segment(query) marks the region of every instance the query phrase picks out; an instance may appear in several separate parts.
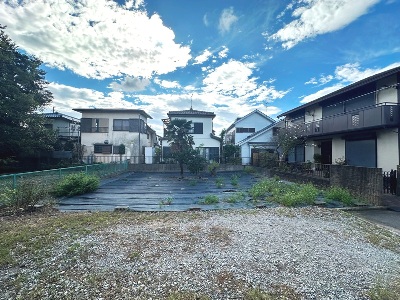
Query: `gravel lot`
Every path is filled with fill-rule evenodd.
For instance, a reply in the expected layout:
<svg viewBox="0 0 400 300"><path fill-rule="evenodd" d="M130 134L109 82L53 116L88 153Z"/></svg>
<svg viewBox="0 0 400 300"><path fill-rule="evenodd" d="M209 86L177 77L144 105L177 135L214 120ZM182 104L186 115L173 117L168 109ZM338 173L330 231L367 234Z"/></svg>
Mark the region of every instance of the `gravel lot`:
<svg viewBox="0 0 400 300"><path fill-rule="evenodd" d="M88 235L78 235L72 238L67 237L50 249L51 256L47 259L22 259L19 267L0 270L0 299L63 299L167 299L174 291L189 292L215 299L242 299L247 291L258 288L264 291L284 290L293 295L292 299L366 299L365 292L378 280L389 280L400 275L400 250L399 237L359 218L340 211L312 207L306 208L287 208L279 207L260 210L243 210L166 213L127 213L130 217L125 219L123 213L120 221ZM147 214L151 217L142 222L132 222L134 214ZM371 239L373 232L383 236L387 240ZM386 240L390 245L390 250L382 246ZM24 284L17 285L19 277Z"/></svg>

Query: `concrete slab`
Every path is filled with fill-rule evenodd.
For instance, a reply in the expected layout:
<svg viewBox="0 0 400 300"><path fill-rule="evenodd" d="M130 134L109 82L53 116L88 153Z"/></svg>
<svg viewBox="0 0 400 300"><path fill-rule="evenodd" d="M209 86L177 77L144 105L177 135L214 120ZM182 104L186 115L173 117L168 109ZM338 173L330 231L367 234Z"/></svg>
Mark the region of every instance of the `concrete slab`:
<svg viewBox="0 0 400 300"><path fill-rule="evenodd" d="M371 209L369 210L360 210L348 211L353 214L368 220L376 223L382 225L395 229L396 232L400 233L400 212L387 209L383 209L379 210L375 209Z"/></svg>

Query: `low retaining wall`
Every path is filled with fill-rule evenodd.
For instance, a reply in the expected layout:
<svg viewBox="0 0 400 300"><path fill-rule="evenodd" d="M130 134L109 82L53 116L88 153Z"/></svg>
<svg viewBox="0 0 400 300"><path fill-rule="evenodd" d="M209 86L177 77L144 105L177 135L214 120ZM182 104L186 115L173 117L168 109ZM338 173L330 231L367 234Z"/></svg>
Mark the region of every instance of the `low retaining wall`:
<svg viewBox="0 0 400 300"><path fill-rule="evenodd" d="M369 204L374 205L380 205L383 192L383 185L382 168L373 168L349 166L335 165L331 165L330 170L330 184L333 186L339 186L350 190L354 195L359 197L364 200Z"/></svg>
<svg viewBox="0 0 400 300"><path fill-rule="evenodd" d="M330 165L330 178L322 178L309 175L293 173L276 170L270 170L270 175L273 176L275 175L287 180L300 183L307 183L309 182L317 186L323 187L336 186L348 189L355 196L360 198L368 204L377 206L381 204L383 193L383 184L382 169L376 168L359 167L339 165Z"/></svg>
<svg viewBox="0 0 400 300"><path fill-rule="evenodd" d="M178 164L131 164L128 166L128 170L134 172L180 172L180 169ZM245 167L241 165L228 165L222 164L218 167L217 171L220 172L229 172L242 171ZM185 173L189 172L189 171L185 165L184 167L184 171Z"/></svg>

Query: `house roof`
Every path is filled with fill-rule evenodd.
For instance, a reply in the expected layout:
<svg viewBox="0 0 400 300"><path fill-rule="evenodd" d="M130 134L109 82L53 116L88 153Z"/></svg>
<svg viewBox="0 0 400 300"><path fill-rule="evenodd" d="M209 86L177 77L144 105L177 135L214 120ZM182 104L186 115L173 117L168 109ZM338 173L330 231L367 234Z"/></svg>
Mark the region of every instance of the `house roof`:
<svg viewBox="0 0 400 300"><path fill-rule="evenodd" d="M206 117L210 117L214 118L216 116L214 112L209 112L205 111L193 110L192 108L188 110L176 111L169 111L167 115L168 115L168 117L178 116L181 117L190 117L197 116Z"/></svg>
<svg viewBox="0 0 400 300"><path fill-rule="evenodd" d="M233 124L232 124L227 128L227 132L228 131L234 127L240 121L256 113L260 114L262 116L270 121L274 123L276 121L274 120L259 110L257 109L254 110L248 114L242 117L238 117Z"/></svg>
<svg viewBox="0 0 400 300"><path fill-rule="evenodd" d="M280 122L273 121L275 122L271 124L254 133L250 135L244 139L238 142L237 145L240 146L248 142L250 143L250 141L257 137L281 123L284 121L278 121Z"/></svg>
<svg viewBox="0 0 400 300"><path fill-rule="evenodd" d="M116 109L110 108L98 108L100 109L94 108L76 108L72 110L82 113L89 113L87 112L96 113L137 113L142 115L146 117L147 118L151 119L153 118L144 111L145 110L138 109L134 109L114 108Z"/></svg>
<svg viewBox="0 0 400 300"><path fill-rule="evenodd" d="M43 115L45 118L52 119L63 119L72 122L76 122L80 123L80 120L77 118L60 113L56 112L51 112L53 113L43 113Z"/></svg>
<svg viewBox="0 0 400 300"><path fill-rule="evenodd" d="M329 94L323 96L305 104L288 111L277 116L278 118L284 116L285 116L294 112L305 108L309 106L313 105L325 100L339 95L360 87L381 79L391 75L395 74L400 71L400 67L397 67L371 76L354 83L340 89Z"/></svg>

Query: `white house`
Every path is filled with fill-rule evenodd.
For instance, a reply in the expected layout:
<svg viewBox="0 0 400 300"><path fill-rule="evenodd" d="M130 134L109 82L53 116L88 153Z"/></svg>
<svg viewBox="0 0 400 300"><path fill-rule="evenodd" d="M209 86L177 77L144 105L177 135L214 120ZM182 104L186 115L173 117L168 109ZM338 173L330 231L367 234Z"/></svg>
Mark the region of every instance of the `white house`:
<svg viewBox="0 0 400 300"><path fill-rule="evenodd" d="M55 112L50 113L44 113L43 115L46 119L45 127L56 131L60 139L67 139L78 140L80 133L80 120L76 118L60 113Z"/></svg>
<svg viewBox="0 0 400 300"><path fill-rule="evenodd" d="M172 111L168 112L168 119L163 119L164 124L168 124L170 120L177 119L184 119L192 122L192 130L190 133L193 137L194 143L195 143L194 147L199 148L201 154L209 161L219 161L221 140L220 138L214 135L213 126L213 120L216 115L212 112L193 110L191 107L189 110L177 111ZM168 157L169 151L169 146L166 139L162 140L163 156L164 158Z"/></svg>
<svg viewBox="0 0 400 300"><path fill-rule="evenodd" d="M93 109L79 108L73 110L82 113L81 124L81 143L84 147L84 157L90 162L94 161L99 162L107 162L116 161L122 155L127 158L129 158L131 163L144 163L144 157L145 147L153 147L157 137L155 131L147 126L147 120L152 118L145 111L137 109ZM121 149L121 145L125 145L125 149Z"/></svg>
<svg viewBox="0 0 400 300"><path fill-rule="evenodd" d="M257 109L245 116L237 119L233 124L228 127L225 137L225 144L233 144L239 146L241 151L242 164L245 165L251 164L252 158L254 155L260 151L266 151L275 149L275 145L272 140L274 129L276 122L271 118Z"/></svg>

